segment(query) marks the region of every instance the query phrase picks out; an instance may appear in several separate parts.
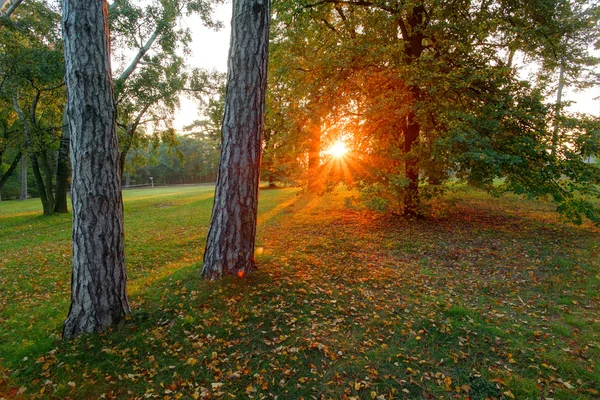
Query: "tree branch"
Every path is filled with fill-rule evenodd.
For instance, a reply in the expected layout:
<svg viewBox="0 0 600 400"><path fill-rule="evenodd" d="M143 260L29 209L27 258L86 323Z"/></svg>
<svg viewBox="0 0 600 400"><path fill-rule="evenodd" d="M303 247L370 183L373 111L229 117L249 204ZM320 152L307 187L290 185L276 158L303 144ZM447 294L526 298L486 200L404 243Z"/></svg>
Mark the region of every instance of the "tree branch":
<svg viewBox="0 0 600 400"><path fill-rule="evenodd" d="M124 70L117 80L118 83L122 83L126 81L129 77L135 70L140 61L150 48L159 35L159 28L157 27L152 34L148 39L145 44L141 47L136 55L133 59L129 66Z"/></svg>
<svg viewBox="0 0 600 400"><path fill-rule="evenodd" d="M317 2L303 6L303 8L312 8L320 5L327 4L342 5L340 4L353 6L374 7L388 12L391 14L397 14L397 9L391 7L387 7L383 5L374 3L374 2L362 0L322 0Z"/></svg>
<svg viewBox="0 0 600 400"><path fill-rule="evenodd" d="M2 177L0 179L0 188L3 188L2 187L10 177L16 168L23 154L19 151L15 157L9 168L6 173L4 173Z"/></svg>
<svg viewBox="0 0 600 400"><path fill-rule="evenodd" d="M16 9L24 0L15 0L14 2L10 4L6 11L0 15L0 17L4 18L9 19L12 14ZM0 6L0 9L3 8L7 1L10 1L8 0L3 0L3 3L1 8Z"/></svg>

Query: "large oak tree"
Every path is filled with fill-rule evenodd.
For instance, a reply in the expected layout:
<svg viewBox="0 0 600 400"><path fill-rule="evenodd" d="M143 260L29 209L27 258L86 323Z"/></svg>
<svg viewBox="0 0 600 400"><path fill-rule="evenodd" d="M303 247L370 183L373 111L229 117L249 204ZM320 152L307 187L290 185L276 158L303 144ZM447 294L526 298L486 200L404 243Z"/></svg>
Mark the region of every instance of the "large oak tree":
<svg viewBox="0 0 600 400"><path fill-rule="evenodd" d="M592 71L598 60L591 56L589 45L596 38L599 27L597 2L547 0L539 2L458 0L442 3L425 0L413 1L309 0L301 3L285 1L277 3L274 42L289 50L271 61L272 69L284 77L307 73L305 58L311 49L305 46L317 32L329 31L329 39L313 49L322 56L309 61L312 83L324 78L336 92L337 107L346 109L351 122L346 131L353 135L353 147L361 168L355 182L366 198L379 198L373 203L409 215L421 214L420 198L440 190L440 183L452 176L496 193L510 191L528 196L555 200L558 211L577 223L585 216L600 224L600 210L587 200L598 193L600 173L596 166L584 163L584 159L599 152L598 119L557 113L554 100L559 67L563 69L564 77L558 80L580 87L596 82ZM523 80L523 58L535 73ZM297 109L280 101L280 108ZM313 100L298 95L299 103ZM298 49L288 44L301 43ZM296 121L304 116L296 112ZM291 87L296 94L304 91Z"/></svg>

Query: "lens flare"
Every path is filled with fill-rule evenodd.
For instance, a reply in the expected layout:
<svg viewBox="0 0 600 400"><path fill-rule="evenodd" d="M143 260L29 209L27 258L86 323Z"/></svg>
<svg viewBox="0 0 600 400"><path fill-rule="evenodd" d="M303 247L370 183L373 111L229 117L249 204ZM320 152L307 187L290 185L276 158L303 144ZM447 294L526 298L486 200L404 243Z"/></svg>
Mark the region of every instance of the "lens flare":
<svg viewBox="0 0 600 400"><path fill-rule="evenodd" d="M336 141L327 151L327 153L331 154L334 158L341 158L345 156L348 152L349 150L346 145L343 141Z"/></svg>

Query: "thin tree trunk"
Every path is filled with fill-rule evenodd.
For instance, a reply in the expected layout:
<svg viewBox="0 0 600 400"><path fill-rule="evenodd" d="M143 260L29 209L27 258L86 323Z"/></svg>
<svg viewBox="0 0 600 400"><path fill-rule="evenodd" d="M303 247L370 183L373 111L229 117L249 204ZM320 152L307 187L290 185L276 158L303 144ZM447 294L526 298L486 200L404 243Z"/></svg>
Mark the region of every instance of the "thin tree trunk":
<svg viewBox="0 0 600 400"><path fill-rule="evenodd" d="M321 150L321 123L320 117L315 117L310 119L309 132L309 142L308 165L308 183L307 187L310 192L319 192L321 189L321 183L319 171L321 160L320 156Z"/></svg>
<svg viewBox="0 0 600 400"><path fill-rule="evenodd" d="M556 106L556 110L554 126L552 140L552 146L551 151L552 157L556 154L559 138L559 122L562 103L562 93L564 86L565 55L561 56L561 62L559 75L559 79L557 93Z"/></svg>
<svg viewBox="0 0 600 400"><path fill-rule="evenodd" d="M48 205L49 212L48 216L54 212L55 203L55 199L53 191L53 176L54 174L50 165L47 155L46 150L42 150L39 154L39 158L41 162L41 168L44 173L45 180L44 183Z"/></svg>
<svg viewBox="0 0 600 400"><path fill-rule="evenodd" d="M62 130L59 147L57 158L56 173L55 199L54 212L57 213L68 213L68 204L67 199L69 171L69 144L70 138L68 126L68 120L67 107L65 106L62 123Z"/></svg>
<svg viewBox="0 0 600 400"><path fill-rule="evenodd" d="M408 181L408 186L405 188L403 198L403 204L404 208L403 212L405 216L413 217L418 215L419 196L418 187L418 161L416 156L409 154L418 140L420 127L418 123L415 119L415 114L411 111L407 117L407 119L404 131L404 146L403 151L405 155L405 174Z"/></svg>
<svg viewBox="0 0 600 400"><path fill-rule="evenodd" d="M30 157L31 157L32 170L35 178L43 208L43 215L47 216L52 214L53 210L52 204L51 204L47 195L46 186L40 170L39 161L35 153L32 153Z"/></svg>
<svg viewBox="0 0 600 400"><path fill-rule="evenodd" d="M69 339L82 333L99 331L120 321L130 310L126 292L126 278L124 248L123 211L120 181L119 158L116 128L116 112L110 66L109 39L106 1L63 0L62 17L65 54L68 117L71 142L73 230L73 264L71 306L63 330L63 338Z"/></svg>
<svg viewBox="0 0 600 400"><path fill-rule="evenodd" d="M27 119L20 107L18 99L18 92L13 97L13 107L18 116L22 123L25 135L25 150L23 153L21 168L21 191L20 200L27 200L27 160L28 150L31 146L31 136L30 127Z"/></svg>
<svg viewBox="0 0 600 400"><path fill-rule="evenodd" d="M264 119L270 13L269 0L234 0L228 78L222 134L221 160L219 166L212 217L205 250L202 276L207 279L218 279L224 274L236 274L241 277L255 269L254 254L263 127Z"/></svg>
<svg viewBox="0 0 600 400"><path fill-rule="evenodd" d="M27 198L28 189L27 184L27 153L24 153L21 159L21 189L20 200L26 200Z"/></svg>
<svg viewBox="0 0 600 400"><path fill-rule="evenodd" d="M22 157L22 153L20 151L15 157L9 168L0 178L0 190L13 173Z"/></svg>

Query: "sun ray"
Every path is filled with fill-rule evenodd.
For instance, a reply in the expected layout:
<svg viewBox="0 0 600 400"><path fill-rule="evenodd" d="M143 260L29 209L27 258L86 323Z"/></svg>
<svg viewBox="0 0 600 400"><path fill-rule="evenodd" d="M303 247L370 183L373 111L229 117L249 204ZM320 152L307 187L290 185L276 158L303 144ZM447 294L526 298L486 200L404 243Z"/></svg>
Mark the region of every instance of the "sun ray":
<svg viewBox="0 0 600 400"><path fill-rule="evenodd" d="M331 147L325 152L331 155L333 157L338 159L342 158L347 154L349 150L344 142L340 140L338 140L338 141L331 145Z"/></svg>

